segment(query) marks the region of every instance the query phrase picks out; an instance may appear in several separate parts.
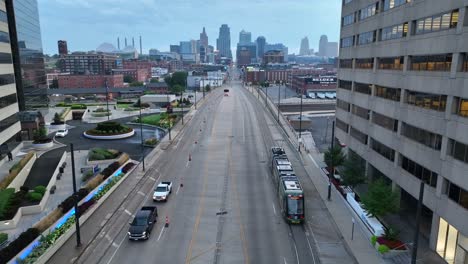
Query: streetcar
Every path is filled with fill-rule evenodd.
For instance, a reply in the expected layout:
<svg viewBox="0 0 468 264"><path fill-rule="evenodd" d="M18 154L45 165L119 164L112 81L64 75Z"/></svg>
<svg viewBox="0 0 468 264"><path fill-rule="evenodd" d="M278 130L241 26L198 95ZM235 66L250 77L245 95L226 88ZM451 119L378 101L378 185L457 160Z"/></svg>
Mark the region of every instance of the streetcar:
<svg viewBox="0 0 468 264"><path fill-rule="evenodd" d="M293 176L286 176L281 178L280 183L278 186L278 195L280 203L281 211L287 222L291 224L302 224L305 218L304 201L304 195L303 190L299 181L297 177Z"/></svg>

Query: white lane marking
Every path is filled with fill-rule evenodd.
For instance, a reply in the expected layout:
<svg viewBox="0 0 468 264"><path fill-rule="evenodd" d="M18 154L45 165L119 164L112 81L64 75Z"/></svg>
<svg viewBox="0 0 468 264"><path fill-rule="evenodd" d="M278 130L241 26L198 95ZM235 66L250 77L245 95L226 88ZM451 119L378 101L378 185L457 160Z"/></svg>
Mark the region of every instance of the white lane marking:
<svg viewBox="0 0 468 264"><path fill-rule="evenodd" d="M163 226L160 233L158 238L157 241L159 241L161 239L162 235L164 232L165 227Z"/></svg>
<svg viewBox="0 0 468 264"><path fill-rule="evenodd" d="M310 230L310 232L317 248L320 252L320 250L319 245L314 234L313 229L312 231L312 226L311 226L309 221L307 221L307 224Z"/></svg>
<svg viewBox="0 0 468 264"><path fill-rule="evenodd" d="M108 220L103 220L100 225L100 227L103 227L107 221Z"/></svg>
<svg viewBox="0 0 468 264"><path fill-rule="evenodd" d="M308 155L314 164L317 168L320 168L318 164L317 164L315 160L311 155L312 154L308 154Z"/></svg>
<svg viewBox="0 0 468 264"><path fill-rule="evenodd" d="M112 213L108 213L105 217L106 220L110 219L110 218L112 215Z"/></svg>
<svg viewBox="0 0 468 264"><path fill-rule="evenodd" d="M142 196L146 196L146 194L141 191L139 191L138 194Z"/></svg>
<svg viewBox="0 0 468 264"><path fill-rule="evenodd" d="M156 179L150 176L149 179L153 181L156 181Z"/></svg>
<svg viewBox="0 0 468 264"><path fill-rule="evenodd" d="M131 216L133 214L131 212L126 209L125 210L125 211L127 214Z"/></svg>
<svg viewBox="0 0 468 264"><path fill-rule="evenodd" d="M117 248L118 247L118 243L117 245L114 241L112 244L112 246Z"/></svg>
<svg viewBox="0 0 468 264"><path fill-rule="evenodd" d="M275 216L276 216L276 210L274 204L274 202L272 205Z"/></svg>
<svg viewBox="0 0 468 264"><path fill-rule="evenodd" d="M297 264L300 264L298 253L298 251L295 243L293 243L296 255Z"/></svg>
<svg viewBox="0 0 468 264"><path fill-rule="evenodd" d="M75 257L71 259L70 262L70 263L74 263L77 258L78 257Z"/></svg>
<svg viewBox="0 0 468 264"><path fill-rule="evenodd" d="M306 237L308 244L309 249L312 256L313 262L315 264L316 264L315 256L311 246L311 244L307 235L306 236Z"/></svg>
<svg viewBox="0 0 468 264"><path fill-rule="evenodd" d="M117 246L116 249L107 263L107 264L111 263L116 254L126 238L128 237L124 236L123 238Z"/></svg>
<svg viewBox="0 0 468 264"><path fill-rule="evenodd" d="M191 161L187 161L186 166L187 168L189 166L189 162Z"/></svg>
<svg viewBox="0 0 468 264"><path fill-rule="evenodd" d="M284 264L287 264L286 258L284 257L283 256L284 262Z"/></svg>
<svg viewBox="0 0 468 264"><path fill-rule="evenodd" d="M179 184L177 191L176 190L176 195L177 195L181 187Z"/></svg>

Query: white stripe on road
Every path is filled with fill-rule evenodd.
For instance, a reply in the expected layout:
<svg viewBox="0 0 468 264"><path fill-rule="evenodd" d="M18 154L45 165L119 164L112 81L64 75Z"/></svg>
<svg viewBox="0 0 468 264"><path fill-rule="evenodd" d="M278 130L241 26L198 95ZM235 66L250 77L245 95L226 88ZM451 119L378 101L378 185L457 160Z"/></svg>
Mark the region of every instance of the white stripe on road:
<svg viewBox="0 0 468 264"><path fill-rule="evenodd" d="M141 191L139 191L138 194L142 196L146 196L146 194Z"/></svg>
<svg viewBox="0 0 468 264"><path fill-rule="evenodd" d="M131 212L126 209L125 210L125 211L127 214L131 216L133 214Z"/></svg>
<svg viewBox="0 0 468 264"><path fill-rule="evenodd" d="M276 216L276 210L274 204L274 202L272 205L275 216Z"/></svg>
<svg viewBox="0 0 468 264"><path fill-rule="evenodd" d="M187 161L186 166L187 168L189 165L190 161Z"/></svg>
<svg viewBox="0 0 468 264"><path fill-rule="evenodd" d="M176 196L181 188L180 184L176 192Z"/></svg>
<svg viewBox="0 0 468 264"><path fill-rule="evenodd" d="M157 241L159 241L161 239L162 235L164 232L165 227L163 226L160 233L158 238Z"/></svg>
<svg viewBox="0 0 468 264"><path fill-rule="evenodd" d="M297 263L298 264L300 264L298 253L298 252L295 242L293 243L296 255Z"/></svg>
<svg viewBox="0 0 468 264"><path fill-rule="evenodd" d="M313 262L315 264L316 264L315 256L311 246L311 244L307 235L306 236L306 237L308 244L309 249L312 256Z"/></svg>
<svg viewBox="0 0 468 264"><path fill-rule="evenodd" d="M317 164L315 160L311 155L312 154L308 154L308 155L314 164L317 168L320 168L318 164Z"/></svg>
<svg viewBox="0 0 468 264"><path fill-rule="evenodd" d="M118 251L120 247L123 244L124 240L128 237L124 236L120 243L117 245L116 249L107 263L107 264L111 263L113 259Z"/></svg>
<svg viewBox="0 0 468 264"><path fill-rule="evenodd" d="M150 176L149 179L153 181L156 181L156 179Z"/></svg>

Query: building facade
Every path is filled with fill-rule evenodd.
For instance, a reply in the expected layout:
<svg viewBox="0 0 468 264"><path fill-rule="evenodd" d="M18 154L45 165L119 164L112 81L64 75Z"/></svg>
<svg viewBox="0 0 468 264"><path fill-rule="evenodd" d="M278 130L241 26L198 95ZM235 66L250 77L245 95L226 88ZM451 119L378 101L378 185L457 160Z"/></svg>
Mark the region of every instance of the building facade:
<svg viewBox="0 0 468 264"><path fill-rule="evenodd" d="M58 54L61 55L66 55L68 54L68 50L67 41L63 40L59 40L58 43Z"/></svg>
<svg viewBox="0 0 468 264"><path fill-rule="evenodd" d="M336 121L336 137L347 145L348 152L354 152L365 160L368 177L381 178L392 184L393 189L400 194L400 213L407 212L410 219L414 219L421 181L425 183L421 231L428 240L430 248L448 263L468 263L468 103L468 25L467 2L462 0L444 1L431 0L405 1L386 0L382 1L347 0L343 2L338 80Z"/></svg>
<svg viewBox="0 0 468 264"><path fill-rule="evenodd" d="M217 49L219 52L219 57L223 57L232 58L231 44L230 29L227 24L223 24L220 28L219 33L219 37L217 40Z"/></svg>
<svg viewBox="0 0 468 264"><path fill-rule="evenodd" d="M310 52L309 41L308 37L304 37L301 41L300 50L299 55L303 56L307 55L311 55Z"/></svg>
<svg viewBox="0 0 468 264"><path fill-rule="evenodd" d="M112 69L117 68L117 62L119 58L115 55L99 54L77 53L74 53L60 57L59 62L59 67L62 73L69 73L73 75L80 75L84 74L89 75L108 75L112 73Z"/></svg>
<svg viewBox="0 0 468 264"><path fill-rule="evenodd" d="M273 63L271 64L278 63L284 63L284 55L283 51L279 50L271 50L265 53L264 52L263 61L262 59L263 64L268 64Z"/></svg>
<svg viewBox="0 0 468 264"><path fill-rule="evenodd" d="M248 44L252 42L252 37L251 32L248 32L244 30L242 30L239 34L239 44Z"/></svg>
<svg viewBox="0 0 468 264"><path fill-rule="evenodd" d="M106 81L108 87L115 87L117 88L124 87L123 78L123 74L116 74L114 75L59 75L57 76L59 88L63 89L84 88L101 88L106 87Z"/></svg>
<svg viewBox="0 0 468 264"><path fill-rule="evenodd" d="M0 43L0 159L5 158L8 153L13 150L17 143L16 142L17 134L21 131L21 126L16 113L19 111L16 88L14 70L12 58L12 52L9 35L9 31L8 18L11 14L8 12L4 1L0 1L0 33L2 36Z"/></svg>
<svg viewBox="0 0 468 264"><path fill-rule="evenodd" d="M257 51L257 58L261 59L262 58L265 51L266 39L265 37L261 36L260 36L256 39Z"/></svg>
<svg viewBox="0 0 468 264"><path fill-rule="evenodd" d="M5 1L10 16L8 16L9 24L9 31L12 48L13 61L14 65L19 107L21 111L29 109L46 108L48 107L47 89L45 67L40 26L37 0L30 0L14 1Z"/></svg>

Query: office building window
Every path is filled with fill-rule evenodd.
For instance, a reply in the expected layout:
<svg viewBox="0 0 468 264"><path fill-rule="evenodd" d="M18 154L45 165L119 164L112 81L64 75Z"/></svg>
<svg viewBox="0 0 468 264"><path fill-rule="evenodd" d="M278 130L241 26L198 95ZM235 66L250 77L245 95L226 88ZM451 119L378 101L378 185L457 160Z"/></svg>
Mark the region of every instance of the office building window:
<svg viewBox="0 0 468 264"><path fill-rule="evenodd" d="M350 131L350 135L357 140L362 143L362 144L367 145L368 140L368 136L364 133L358 130L351 126Z"/></svg>
<svg viewBox="0 0 468 264"><path fill-rule="evenodd" d="M462 247L457 247L458 235L458 231L456 228L449 224L443 218L439 218L439 228L438 232L436 250L439 255L448 263L455 263L455 257L457 249L462 250ZM466 261L462 262L456 262L466 264Z"/></svg>
<svg viewBox="0 0 468 264"><path fill-rule="evenodd" d="M402 130L401 134L407 138L417 142L431 148L436 150L440 150L441 148L442 140L442 136L438 134L416 127L413 126L403 122L402 126Z"/></svg>
<svg viewBox="0 0 468 264"><path fill-rule="evenodd" d="M346 123L338 119L336 119L336 127L347 133L348 133L349 125Z"/></svg>
<svg viewBox="0 0 468 264"><path fill-rule="evenodd" d="M346 111L346 112L350 112L350 104L348 102L338 99L337 100L337 107L342 109Z"/></svg>
<svg viewBox="0 0 468 264"><path fill-rule="evenodd" d="M346 48L354 46L354 44L355 36L352 36L344 38L341 39L341 43L340 47L342 48Z"/></svg>
<svg viewBox="0 0 468 264"><path fill-rule="evenodd" d="M407 36L408 30L408 23L403 23L403 24L386 27L381 29L380 32L380 40L382 41L402 38Z"/></svg>
<svg viewBox="0 0 468 264"><path fill-rule="evenodd" d="M355 68L358 69L373 69L374 62L374 58L365 58L361 59L356 59L355 62Z"/></svg>
<svg viewBox="0 0 468 264"><path fill-rule="evenodd" d="M452 139L450 139L449 142L449 155L456 159L466 163L468 163L468 145L457 141Z"/></svg>
<svg viewBox="0 0 468 264"><path fill-rule="evenodd" d="M371 119L370 118L370 110L360 107L356 105L352 105L351 110L351 112L355 115L367 120Z"/></svg>
<svg viewBox="0 0 468 264"><path fill-rule="evenodd" d="M10 53L0 53L0 64L12 64L12 58Z"/></svg>
<svg viewBox="0 0 468 264"><path fill-rule="evenodd" d="M6 23L8 23L8 20L6 12L2 10L0 10L0 21Z"/></svg>
<svg viewBox="0 0 468 264"><path fill-rule="evenodd" d="M352 13L348 15L343 17L342 20L342 26L346 26L354 23L355 21L355 15L356 14Z"/></svg>
<svg viewBox="0 0 468 264"><path fill-rule="evenodd" d="M355 82L354 90L357 92L365 94L371 95L372 91L372 87L371 84L369 84L359 83Z"/></svg>
<svg viewBox="0 0 468 264"><path fill-rule="evenodd" d="M460 98L456 97L455 100L457 103L456 114L463 117L468 117L468 99L462 98Z"/></svg>
<svg viewBox="0 0 468 264"><path fill-rule="evenodd" d="M372 138L371 139L371 148L376 152L389 160L393 162L395 158L395 152L392 148L388 147L387 146Z"/></svg>
<svg viewBox="0 0 468 264"><path fill-rule="evenodd" d="M343 0L343 5L345 5L353 1L354 0Z"/></svg>
<svg viewBox="0 0 468 264"><path fill-rule="evenodd" d="M397 88L384 87L382 86L375 85L375 96L399 102L400 101L401 93L401 89Z"/></svg>
<svg viewBox="0 0 468 264"><path fill-rule="evenodd" d="M445 192L449 198L460 205L466 209L468 209L468 191L467 191L455 184L447 180L447 188Z"/></svg>
<svg viewBox="0 0 468 264"><path fill-rule="evenodd" d="M424 167L408 158L403 155L401 155L401 161L400 166L405 170L417 178L421 180L425 183L435 188L437 184L437 182L438 174Z"/></svg>
<svg viewBox="0 0 468 264"><path fill-rule="evenodd" d="M19 121L18 120L16 113L10 116L5 119L3 119L0 123L0 132L2 132L7 129Z"/></svg>
<svg viewBox="0 0 468 264"><path fill-rule="evenodd" d="M360 10L359 11L359 20L363 20L367 18L376 15L378 12L378 8L379 4L380 3L376 2Z"/></svg>
<svg viewBox="0 0 468 264"><path fill-rule="evenodd" d="M411 91L407 91L406 94L406 103L412 105L423 108L443 112L445 111L446 107L447 96L445 95L441 95L425 93Z"/></svg>
<svg viewBox="0 0 468 264"><path fill-rule="evenodd" d="M352 81L338 80L338 87L344 89L348 90L352 90Z"/></svg>
<svg viewBox="0 0 468 264"><path fill-rule="evenodd" d="M16 94L11 94L6 96L0 97L0 109L11 105L17 102L17 98Z"/></svg>
<svg viewBox="0 0 468 264"><path fill-rule="evenodd" d="M0 42L6 43L10 43L10 41L9 34L6 32L0 31Z"/></svg>
<svg viewBox="0 0 468 264"><path fill-rule="evenodd" d="M357 44L359 45L363 45L375 42L376 40L376 31L368 31L370 32L365 32L358 35L357 40L358 38Z"/></svg>
<svg viewBox="0 0 468 264"><path fill-rule="evenodd" d="M465 52L464 57L462 68L462 71L467 72L468 72L468 53L466 53Z"/></svg>
<svg viewBox="0 0 468 264"><path fill-rule="evenodd" d="M340 59L340 68L352 68L353 64L353 59Z"/></svg>
<svg viewBox="0 0 468 264"><path fill-rule="evenodd" d="M432 16L419 19L414 22L416 28L415 33L416 35L434 32L445 30L452 28L456 28L458 23L459 15L459 9L449 12L440 14Z"/></svg>
<svg viewBox="0 0 468 264"><path fill-rule="evenodd" d="M379 69L388 70L403 70L404 62L404 57L391 57L387 58L379 58L378 60L379 64L378 65Z"/></svg>
<svg viewBox="0 0 468 264"><path fill-rule="evenodd" d="M411 2L411 0L384 0L383 5L383 10L386 11L404 4Z"/></svg>
<svg viewBox="0 0 468 264"><path fill-rule="evenodd" d="M0 77L0 85L6 85L15 83L15 79L14 74L1 74Z"/></svg>
<svg viewBox="0 0 468 264"><path fill-rule="evenodd" d="M373 112L372 117L372 122L375 124L385 128L392 131L397 132L398 128L398 120L391 118L376 112Z"/></svg>
<svg viewBox="0 0 468 264"><path fill-rule="evenodd" d="M452 62L452 54L440 54L442 55L419 56L412 56L411 59L411 70L418 71L450 71Z"/></svg>

